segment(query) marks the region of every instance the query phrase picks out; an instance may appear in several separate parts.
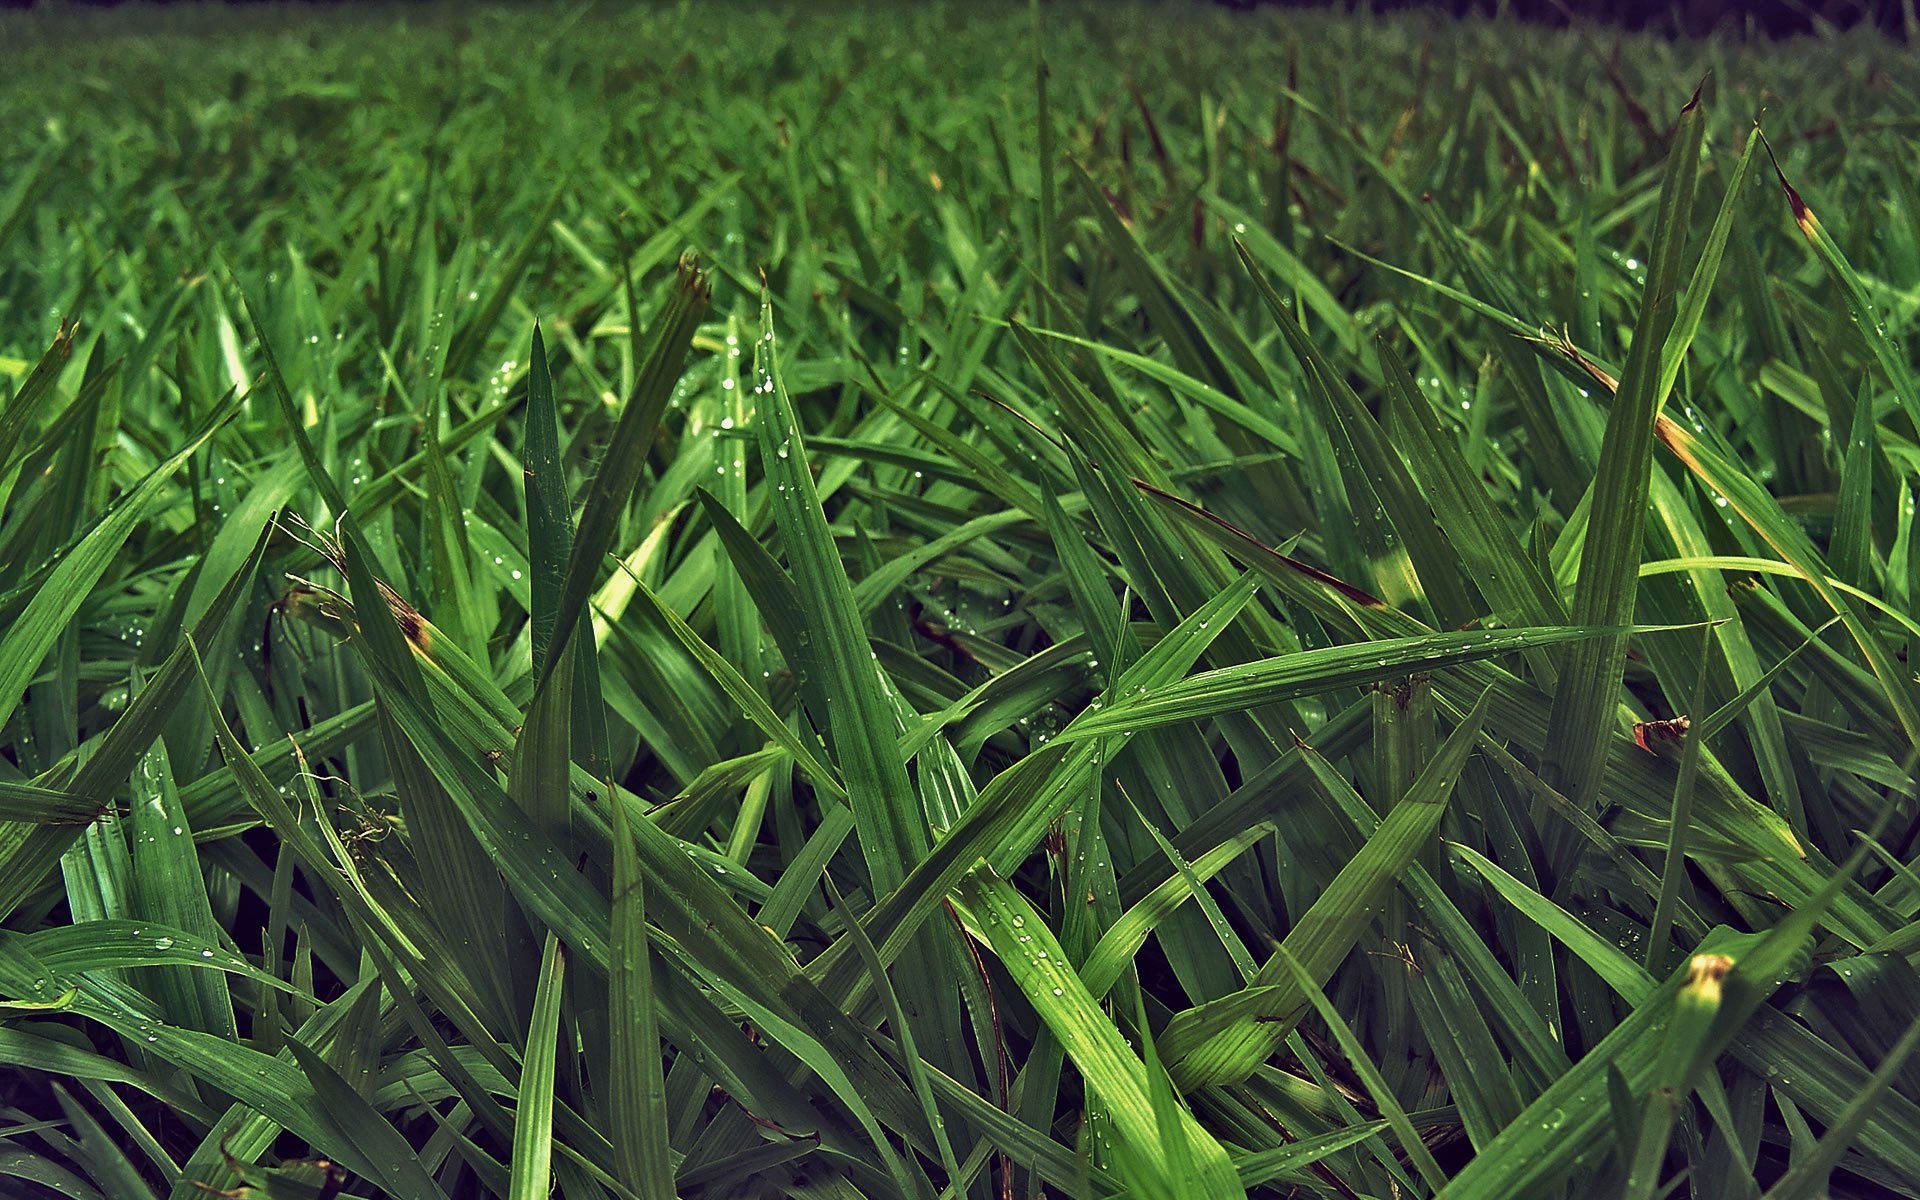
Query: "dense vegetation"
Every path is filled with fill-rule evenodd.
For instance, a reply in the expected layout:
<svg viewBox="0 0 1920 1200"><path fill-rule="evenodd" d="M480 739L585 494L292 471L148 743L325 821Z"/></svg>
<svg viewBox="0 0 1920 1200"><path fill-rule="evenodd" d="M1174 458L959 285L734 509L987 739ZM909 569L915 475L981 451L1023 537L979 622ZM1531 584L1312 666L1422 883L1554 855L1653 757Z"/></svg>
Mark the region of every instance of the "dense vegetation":
<svg viewBox="0 0 1920 1200"><path fill-rule="evenodd" d="M1770 1197L1920 1195L1920 812L1916 475L1920 475L1920 115L1913 53L1862 36L1740 49L1458 23L1166 6L950 4L62 12L0 20L0 699L0 1193L34 1196L909 1196Z"/></svg>

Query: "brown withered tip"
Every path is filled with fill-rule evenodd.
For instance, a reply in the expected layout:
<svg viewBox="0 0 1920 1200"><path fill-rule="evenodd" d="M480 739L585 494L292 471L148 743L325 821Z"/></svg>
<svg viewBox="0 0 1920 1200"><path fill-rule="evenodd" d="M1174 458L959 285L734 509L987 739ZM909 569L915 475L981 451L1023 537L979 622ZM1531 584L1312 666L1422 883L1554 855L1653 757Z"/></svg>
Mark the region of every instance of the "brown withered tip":
<svg viewBox="0 0 1920 1200"><path fill-rule="evenodd" d="M1684 115L1695 110L1701 104L1703 80L1702 84L1696 87L1690 99L1682 108L1681 114Z"/></svg>
<svg viewBox="0 0 1920 1200"><path fill-rule="evenodd" d="M1690 718L1683 715L1676 718L1638 722L1634 723L1634 738L1637 745L1646 752L1657 755L1667 748L1681 744L1690 728Z"/></svg>
<svg viewBox="0 0 1920 1200"><path fill-rule="evenodd" d="M1805 237L1812 239L1815 234L1815 219L1809 207L1788 180L1773 151L1769 140L1756 119L1754 129L1761 139L1777 178L1785 194L1796 223Z"/></svg>

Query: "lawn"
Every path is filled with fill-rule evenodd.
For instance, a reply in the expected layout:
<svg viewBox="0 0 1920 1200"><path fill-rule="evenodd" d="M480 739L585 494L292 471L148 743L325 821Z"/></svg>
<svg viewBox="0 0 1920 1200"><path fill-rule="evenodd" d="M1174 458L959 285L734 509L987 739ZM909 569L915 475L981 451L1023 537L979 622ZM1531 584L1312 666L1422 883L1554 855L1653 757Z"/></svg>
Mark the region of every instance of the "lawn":
<svg viewBox="0 0 1920 1200"><path fill-rule="evenodd" d="M1861 33L1739 46L1442 19L1170 3L1166 2L183 6L0 15L0 1195L85 1198L1184 1197L1753 1198L1920 1196L1920 535L1920 52Z"/></svg>

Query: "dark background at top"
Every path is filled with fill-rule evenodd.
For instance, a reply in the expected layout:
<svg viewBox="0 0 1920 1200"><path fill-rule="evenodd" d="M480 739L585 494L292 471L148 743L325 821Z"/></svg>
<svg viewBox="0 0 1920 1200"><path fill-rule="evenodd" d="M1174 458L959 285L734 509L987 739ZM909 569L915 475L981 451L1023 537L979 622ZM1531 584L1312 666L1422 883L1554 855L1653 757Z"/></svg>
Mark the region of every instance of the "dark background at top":
<svg viewBox="0 0 1920 1200"><path fill-rule="evenodd" d="M1245 10L1291 7L1361 7L1376 11L1415 9L1525 21L1563 27L1572 17L1583 24L1615 27L1670 36L1786 37L1832 28L1847 29L1865 23L1899 39L1908 36L1911 19L1905 13L1920 0L1333 0L1210 0L1223 7ZM53 10L62 7L113 7L124 0L0 0L0 8ZM273 0L281 4L345 6L356 0ZM266 0L224 0L236 6L255 4ZM141 0L145 3L170 3L174 0Z"/></svg>
<svg viewBox="0 0 1920 1200"><path fill-rule="evenodd" d="M1903 8L1913 0L1371 0L1363 5L1374 10L1421 9L1522 20L1553 26L1568 25L1570 15L1580 21L1668 35L1792 36L1831 27L1846 29L1865 23L1900 38L1907 32ZM1323 7L1314 0L1214 0L1229 8Z"/></svg>

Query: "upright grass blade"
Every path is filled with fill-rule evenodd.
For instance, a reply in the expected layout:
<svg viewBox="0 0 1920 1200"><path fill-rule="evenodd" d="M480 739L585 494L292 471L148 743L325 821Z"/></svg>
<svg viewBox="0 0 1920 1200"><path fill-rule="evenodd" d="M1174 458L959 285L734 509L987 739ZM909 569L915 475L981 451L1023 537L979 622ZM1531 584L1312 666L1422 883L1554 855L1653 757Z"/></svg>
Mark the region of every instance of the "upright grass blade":
<svg viewBox="0 0 1920 1200"><path fill-rule="evenodd" d="M1681 113L1667 158L1648 279L1626 367L1611 406L1570 615L1575 624L1621 625L1633 619L1656 419L1662 405L1661 354L1673 325L1705 118L1698 92ZM1581 642L1570 647L1555 695L1549 728L1549 779L1579 805L1594 799L1616 720L1627 639L1616 634ZM1564 836L1554 869L1567 868Z"/></svg>
<svg viewBox="0 0 1920 1200"><path fill-rule="evenodd" d="M615 1140L617 1174L623 1184L639 1196L672 1195L675 1175L670 1142L670 1117L663 1073L645 901L646 882L633 844L624 805L612 806L614 844L611 937L609 948L609 1001L610 1007L608 1109L613 1127L625 1133Z"/></svg>
<svg viewBox="0 0 1920 1200"><path fill-rule="evenodd" d="M530 1035L523 1058L515 1116L508 1200L544 1200L552 1190L553 1114L560 1021L560 1006L564 959L562 944L554 934L548 933L530 1024Z"/></svg>
<svg viewBox="0 0 1920 1200"><path fill-rule="evenodd" d="M889 732L897 719L880 693L883 685L855 607L853 593L829 533L774 346L771 301L763 295L760 343L756 349L760 406L758 424L762 464L777 492L774 515L783 535L799 595L811 616L805 625L814 644L813 659L822 677L828 729L860 831L862 848L877 891L891 890L925 851L929 841L924 815L908 808L912 793Z"/></svg>
<svg viewBox="0 0 1920 1200"><path fill-rule="evenodd" d="M710 299L709 285L691 255L682 258L665 304L650 326L643 350L638 353L634 388L623 409L599 471L595 473L580 506L580 517L555 611L554 630L541 671L541 679L551 672L578 624L624 512L645 464L645 454L675 381L679 378L693 330Z"/></svg>
<svg viewBox="0 0 1920 1200"><path fill-rule="evenodd" d="M133 801L127 827L131 837L130 869L134 905L130 915L158 921L190 932L211 946L220 936L208 898L207 886L164 742L157 742L147 750L137 770ZM163 972L153 978L152 990L166 1019L204 1032L238 1040L232 1001L224 979L215 973Z"/></svg>

